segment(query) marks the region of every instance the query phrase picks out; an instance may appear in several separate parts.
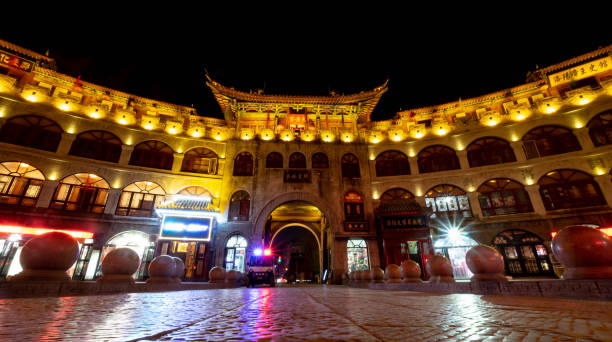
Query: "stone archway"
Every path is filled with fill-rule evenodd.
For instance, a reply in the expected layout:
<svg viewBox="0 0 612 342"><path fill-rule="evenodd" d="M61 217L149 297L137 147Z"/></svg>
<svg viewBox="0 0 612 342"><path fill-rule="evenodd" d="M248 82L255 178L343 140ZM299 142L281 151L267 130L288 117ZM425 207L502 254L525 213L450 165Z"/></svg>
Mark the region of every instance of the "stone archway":
<svg viewBox="0 0 612 342"><path fill-rule="evenodd" d="M315 229L305 224L292 222L275 229L270 241L270 245L274 254L279 256L278 262L282 273L287 281L292 282L320 282L324 269L324 263L323 256L324 252L323 243L317 234Z"/></svg>

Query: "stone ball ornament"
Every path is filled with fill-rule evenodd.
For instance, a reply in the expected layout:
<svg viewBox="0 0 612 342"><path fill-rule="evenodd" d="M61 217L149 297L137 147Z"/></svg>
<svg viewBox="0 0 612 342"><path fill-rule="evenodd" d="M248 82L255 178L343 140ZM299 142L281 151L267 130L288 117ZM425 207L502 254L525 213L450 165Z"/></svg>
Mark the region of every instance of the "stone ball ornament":
<svg viewBox="0 0 612 342"><path fill-rule="evenodd" d="M407 283L412 282L422 282L421 275L421 269L418 263L412 260L406 260L401 263L400 267L401 275L402 273L403 282Z"/></svg>
<svg viewBox="0 0 612 342"><path fill-rule="evenodd" d="M177 266L177 262L174 257L167 255L161 255L154 258L149 264L148 269L150 278L145 281L149 284L156 283L172 283L176 282Z"/></svg>
<svg viewBox="0 0 612 342"><path fill-rule="evenodd" d="M474 274L471 278L472 281L508 281L504 274L505 269L503 256L494 248L486 245L478 245L469 249L466 253L466 263L471 272Z"/></svg>
<svg viewBox="0 0 612 342"><path fill-rule="evenodd" d="M385 271L385 278L388 283L400 283L402 278L400 266L399 266L395 264L390 264L386 266Z"/></svg>
<svg viewBox="0 0 612 342"><path fill-rule="evenodd" d="M140 258L136 252L129 248L117 248L110 251L104 258L101 265L102 275L97 281L100 282L123 282L134 283L134 280L132 276L138 269L140 265Z"/></svg>
<svg viewBox="0 0 612 342"><path fill-rule="evenodd" d="M371 276L371 270L367 269L366 270L362 270L361 276L363 281L368 282L372 279Z"/></svg>
<svg viewBox="0 0 612 342"><path fill-rule="evenodd" d="M612 278L612 239L606 234L598 229L584 225L576 225L561 229L553 238L551 243L553 253L559 262L563 264L566 268L563 279L608 279Z"/></svg>
<svg viewBox="0 0 612 342"><path fill-rule="evenodd" d="M223 268L218 266L214 266L209 272L209 282L212 283L221 283L225 282L225 278L226 270Z"/></svg>
<svg viewBox="0 0 612 342"><path fill-rule="evenodd" d="M175 281L180 283L181 282L181 278L185 275L186 269L185 270L185 265L182 259L178 257L173 257L173 258L175 262Z"/></svg>
<svg viewBox="0 0 612 342"><path fill-rule="evenodd" d="M453 269L449 259L439 254L428 257L426 264L426 269L431 276L432 277L428 280L433 283L448 282L455 282L453 274Z"/></svg>
<svg viewBox="0 0 612 342"><path fill-rule="evenodd" d="M35 237L26 242L21 251L20 258L20 263L24 271L10 278L10 281L69 281L70 277L65 273L76 261L78 257L79 249L77 241L70 235L60 232L50 232Z"/></svg>
<svg viewBox="0 0 612 342"><path fill-rule="evenodd" d="M371 280L374 282L383 282L384 280L384 271L378 266L374 266L370 271L371 276Z"/></svg>

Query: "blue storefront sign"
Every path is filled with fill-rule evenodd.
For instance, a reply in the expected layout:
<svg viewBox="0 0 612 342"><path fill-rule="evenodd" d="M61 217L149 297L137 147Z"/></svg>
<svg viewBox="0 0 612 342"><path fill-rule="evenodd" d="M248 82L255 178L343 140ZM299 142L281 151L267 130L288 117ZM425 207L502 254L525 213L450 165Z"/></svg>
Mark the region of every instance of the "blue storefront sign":
<svg viewBox="0 0 612 342"><path fill-rule="evenodd" d="M173 216L164 216L161 227L160 239L181 240L209 241L210 239L212 228L212 217L195 217Z"/></svg>

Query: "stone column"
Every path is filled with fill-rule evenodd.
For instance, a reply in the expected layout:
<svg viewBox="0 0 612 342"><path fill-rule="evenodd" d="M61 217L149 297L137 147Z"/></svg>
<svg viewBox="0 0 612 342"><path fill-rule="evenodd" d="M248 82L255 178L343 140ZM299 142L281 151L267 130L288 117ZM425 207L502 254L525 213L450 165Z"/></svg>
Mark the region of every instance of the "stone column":
<svg viewBox="0 0 612 342"><path fill-rule="evenodd" d="M469 162L467 156L467 152L466 150L456 151L459 161L461 170L462 169L469 169L470 167Z"/></svg>
<svg viewBox="0 0 612 342"><path fill-rule="evenodd" d="M510 143L517 161L522 162L526 161L526 156L523 147L523 142L521 141L514 141Z"/></svg>
<svg viewBox="0 0 612 342"><path fill-rule="evenodd" d="M44 180L38 199L36 203L36 207L43 208L48 208L52 200L52 197L59 183L59 180Z"/></svg>
<svg viewBox="0 0 612 342"><path fill-rule="evenodd" d="M473 192L469 192L467 193L470 204L471 209L474 216L474 217L479 218L479 219L483 217L482 211L478 198L478 192L474 191Z"/></svg>
<svg viewBox="0 0 612 342"><path fill-rule="evenodd" d="M120 147L122 148L121 153L119 160L119 164L122 165L128 165L130 160L131 154L135 146L131 145L126 145L124 144Z"/></svg>
<svg viewBox="0 0 612 342"><path fill-rule="evenodd" d="M104 212L106 214L114 214L120 198L122 191L121 189L117 189L111 188L109 191Z"/></svg>
<svg viewBox="0 0 612 342"><path fill-rule="evenodd" d="M529 185L525 186L525 190L526 190L529 196L533 209L535 213L542 216L546 215L546 210L541 196L539 190L539 185L535 184L531 185Z"/></svg>
<svg viewBox="0 0 612 342"><path fill-rule="evenodd" d="M612 207L612 180L610 175L606 174L602 175L599 175L594 177L594 178L597 182L604 197L608 205L608 206Z"/></svg>
<svg viewBox="0 0 612 342"><path fill-rule="evenodd" d="M581 146L583 150L591 150L595 147L588 132L588 127L583 127L581 128L573 129L573 132Z"/></svg>
<svg viewBox="0 0 612 342"><path fill-rule="evenodd" d="M412 175L416 175L419 174L419 170L417 161L417 157L409 157L408 160L409 160L410 170Z"/></svg>
<svg viewBox="0 0 612 342"><path fill-rule="evenodd" d="M62 135L57 151L57 154L62 155L67 155L69 152L72 144L76 137L76 135L64 132Z"/></svg>
<svg viewBox="0 0 612 342"><path fill-rule="evenodd" d="M173 157L174 156L172 168L172 172L176 173L180 172L184 156L184 154L182 153L174 153Z"/></svg>

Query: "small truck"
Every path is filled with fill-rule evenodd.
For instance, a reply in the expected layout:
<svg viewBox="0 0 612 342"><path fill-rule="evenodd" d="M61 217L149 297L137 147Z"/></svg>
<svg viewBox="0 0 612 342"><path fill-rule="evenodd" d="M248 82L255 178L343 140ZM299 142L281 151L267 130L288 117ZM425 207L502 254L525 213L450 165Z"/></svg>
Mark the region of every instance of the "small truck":
<svg viewBox="0 0 612 342"><path fill-rule="evenodd" d="M248 282L247 287L253 287L258 284L267 284L271 287L275 287L276 283L274 268L274 257L269 247L264 250L260 248L256 248L247 265L248 267L248 274L247 272Z"/></svg>

